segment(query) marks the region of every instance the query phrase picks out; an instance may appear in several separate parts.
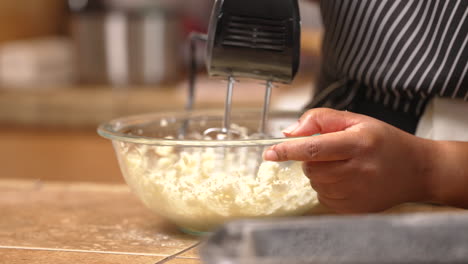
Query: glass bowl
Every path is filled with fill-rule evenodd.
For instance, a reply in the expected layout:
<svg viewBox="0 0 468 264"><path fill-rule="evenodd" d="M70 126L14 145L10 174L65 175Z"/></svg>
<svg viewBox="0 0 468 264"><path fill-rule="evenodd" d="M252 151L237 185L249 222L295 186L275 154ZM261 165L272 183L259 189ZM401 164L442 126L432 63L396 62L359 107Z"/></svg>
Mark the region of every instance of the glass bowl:
<svg viewBox="0 0 468 264"><path fill-rule="evenodd" d="M231 116L233 131L228 139L219 140L211 139L224 134L203 135L207 129L222 127L224 111L205 111L166 113L160 113L120 118L100 126L98 130L100 135L112 141L124 178L132 190L148 208L179 226L183 231L194 234L211 231L227 221L242 218L277 217L302 215L318 204L317 195L311 186L308 178L303 174L301 162L267 162L262 160L262 153L267 147L293 139L285 138L281 131L297 120L299 114L291 112L275 112L270 114L266 127L267 135L262 135L257 132L261 118L260 112L243 110L233 112Z"/></svg>

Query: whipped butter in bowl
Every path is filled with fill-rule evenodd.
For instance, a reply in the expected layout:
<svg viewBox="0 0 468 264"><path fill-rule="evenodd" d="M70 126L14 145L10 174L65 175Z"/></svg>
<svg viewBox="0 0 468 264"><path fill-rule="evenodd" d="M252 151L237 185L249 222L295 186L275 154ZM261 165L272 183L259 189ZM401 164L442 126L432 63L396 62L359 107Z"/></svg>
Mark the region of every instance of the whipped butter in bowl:
<svg viewBox="0 0 468 264"><path fill-rule="evenodd" d="M98 130L101 135L112 140L121 169L126 181L132 190L149 209L179 226L183 231L194 234L198 234L211 231L227 221L242 218L256 218L294 216L305 214L318 204L316 192L312 188L308 178L303 174L301 162L271 162L261 160L261 154L265 148L291 139L284 138L281 131L289 125L297 120L297 113L283 112L270 114L266 136L258 137L257 131L261 113L250 111L232 112L232 129L238 131L235 138L226 140L215 140L202 134L207 128L219 126L223 118L223 111L199 111L201 112L152 114L118 119L102 125Z"/></svg>

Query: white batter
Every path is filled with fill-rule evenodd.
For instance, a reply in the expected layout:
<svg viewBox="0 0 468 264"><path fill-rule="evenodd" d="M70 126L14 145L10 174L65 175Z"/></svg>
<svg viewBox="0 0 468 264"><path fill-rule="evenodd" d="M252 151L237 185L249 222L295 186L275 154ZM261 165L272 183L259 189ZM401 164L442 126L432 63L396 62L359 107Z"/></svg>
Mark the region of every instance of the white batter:
<svg viewBox="0 0 468 264"><path fill-rule="evenodd" d="M132 144L128 143L117 143L115 146L121 154L120 161L127 181L133 190L149 208L161 215L170 219L183 228L199 231L206 231L211 230L228 220L239 218L300 215L308 211L318 203L316 192L311 187L309 180L302 172L301 163L297 162L279 163L263 161L255 177L256 167L261 150L255 147L233 148L183 148L178 150L173 147L162 147Z"/></svg>

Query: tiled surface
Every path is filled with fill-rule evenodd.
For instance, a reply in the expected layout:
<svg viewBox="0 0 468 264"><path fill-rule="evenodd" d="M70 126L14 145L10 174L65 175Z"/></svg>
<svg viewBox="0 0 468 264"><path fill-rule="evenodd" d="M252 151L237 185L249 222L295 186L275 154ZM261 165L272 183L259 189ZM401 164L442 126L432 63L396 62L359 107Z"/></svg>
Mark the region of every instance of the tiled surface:
<svg viewBox="0 0 468 264"><path fill-rule="evenodd" d="M174 226L153 214L142 205L129 191L125 185L65 184L54 184L29 181L23 182L2 180L0 184L0 211L2 215L0 219L0 248L4 254L13 254L15 248L31 249L31 252L25 250L25 256L32 256L46 254L59 258L61 252L56 250L72 251L64 254L74 257L80 254L106 252L102 258L114 254L126 256L130 254L149 255L157 259L173 255L186 249L198 242L197 238L183 234ZM184 258L197 258L196 251L191 250L185 254ZM28 261L19 263L37 263ZM141 259L146 262L146 257ZM179 263L184 263L182 258Z"/></svg>
<svg viewBox="0 0 468 264"><path fill-rule="evenodd" d="M0 249L0 263L11 264L23 263L44 264L68 264L75 263L98 264L126 264L130 263L135 264L154 264L163 259L163 257L147 256L139 256L125 255L109 254L87 253L66 252L54 251L23 250L6 249Z"/></svg>
<svg viewBox="0 0 468 264"><path fill-rule="evenodd" d="M92 253L57 251L27 250L17 249L0 249L0 263L16 264L20 263L45 264L68 264L75 263L98 264L157 264L161 263L168 264L199 264L202 262L198 259L186 258L176 258L165 261L165 257L155 256L136 255L114 254Z"/></svg>
<svg viewBox="0 0 468 264"><path fill-rule="evenodd" d="M199 264L197 248L189 249L199 242L198 238L183 234L173 225L153 214L142 205L129 190L127 186L122 184L108 185L69 183L45 183L38 181L14 181L0 180L0 263L26 263L30 264L55 263L139 263ZM429 212L452 211L457 209L427 205L407 204L390 210L385 213ZM330 214L325 208L317 208L315 214Z"/></svg>
<svg viewBox="0 0 468 264"><path fill-rule="evenodd" d="M181 258L177 258L163 264L201 264L201 261L198 259L187 259Z"/></svg>
<svg viewBox="0 0 468 264"><path fill-rule="evenodd" d="M98 264L129 264L127 263L136 264L201 264L201 260L197 258L192 258L178 257L174 258L158 256L146 255L121 254L111 253L87 252L77 252L61 251L17 249L0 249L0 263L17 264L23 263L40 264L66 264L75 263Z"/></svg>
<svg viewBox="0 0 468 264"><path fill-rule="evenodd" d="M195 248L190 250L186 252L185 252L182 254L180 254L180 257L189 258L198 258L198 248Z"/></svg>

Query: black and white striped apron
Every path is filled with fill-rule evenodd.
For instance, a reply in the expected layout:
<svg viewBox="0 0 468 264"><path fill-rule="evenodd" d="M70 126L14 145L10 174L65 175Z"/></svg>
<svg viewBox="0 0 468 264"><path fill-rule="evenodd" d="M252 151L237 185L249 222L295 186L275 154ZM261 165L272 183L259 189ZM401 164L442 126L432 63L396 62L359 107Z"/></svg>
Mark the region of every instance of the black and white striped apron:
<svg viewBox="0 0 468 264"><path fill-rule="evenodd" d="M363 113L381 119L408 131L413 132L427 102L435 96L468 99L468 0L324 0L320 2L325 31L323 45L323 57L321 74L317 88L316 95L308 108L326 107ZM408 125L402 123L412 123Z"/></svg>

